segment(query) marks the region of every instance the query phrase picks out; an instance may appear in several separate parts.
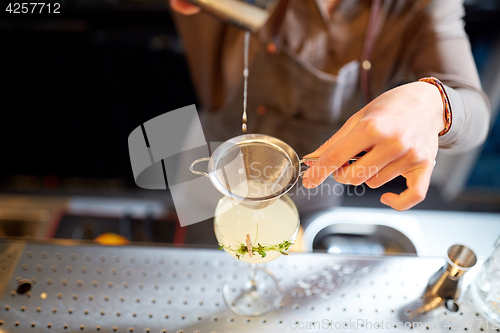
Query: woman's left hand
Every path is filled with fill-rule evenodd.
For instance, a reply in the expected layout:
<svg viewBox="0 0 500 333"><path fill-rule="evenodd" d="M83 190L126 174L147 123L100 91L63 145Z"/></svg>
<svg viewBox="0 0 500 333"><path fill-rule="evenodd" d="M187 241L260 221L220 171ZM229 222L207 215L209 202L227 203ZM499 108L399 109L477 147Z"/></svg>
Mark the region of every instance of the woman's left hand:
<svg viewBox="0 0 500 333"><path fill-rule="evenodd" d="M339 183L358 185L365 183L372 188L377 188L400 175L406 178L408 188L400 194L386 193L382 195L381 202L399 211L406 210L423 201L428 189L438 149L438 134L444 129L443 103L438 88L426 82L414 82L393 89L379 96L349 119L340 130L314 152L304 157L319 157L304 175L303 183L306 188L313 188L319 185L331 174ZM363 151L368 152L349 166L349 160Z"/></svg>

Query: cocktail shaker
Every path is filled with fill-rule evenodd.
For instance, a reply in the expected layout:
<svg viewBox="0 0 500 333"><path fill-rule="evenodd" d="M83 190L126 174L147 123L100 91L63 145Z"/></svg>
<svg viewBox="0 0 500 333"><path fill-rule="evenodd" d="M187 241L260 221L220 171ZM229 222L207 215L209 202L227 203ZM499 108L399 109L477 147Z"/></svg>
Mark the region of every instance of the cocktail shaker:
<svg viewBox="0 0 500 333"><path fill-rule="evenodd" d="M186 0L194 5L198 6L203 10L213 15L223 21L230 23L247 30L254 32L258 31L267 21L278 5L278 3L287 3L289 0ZM283 4L282 6L286 7L286 4Z"/></svg>

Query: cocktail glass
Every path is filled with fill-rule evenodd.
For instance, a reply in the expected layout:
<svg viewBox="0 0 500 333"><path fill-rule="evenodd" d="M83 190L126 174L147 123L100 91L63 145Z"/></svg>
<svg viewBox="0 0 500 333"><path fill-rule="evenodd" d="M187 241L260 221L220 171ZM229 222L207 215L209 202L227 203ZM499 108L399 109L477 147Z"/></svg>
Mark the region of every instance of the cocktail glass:
<svg viewBox="0 0 500 333"><path fill-rule="evenodd" d="M223 249L238 260L250 263L249 267L234 272L227 277L223 285L223 295L226 303L233 312L243 316L260 316L276 308L282 297L282 290L279 282L268 269L258 267L258 264L269 262L276 259L287 252L296 239L299 227L299 215L295 205L288 195L283 195L279 200L267 207L256 210L239 205L226 196L219 201L215 212L214 225L215 233L221 249Z"/></svg>

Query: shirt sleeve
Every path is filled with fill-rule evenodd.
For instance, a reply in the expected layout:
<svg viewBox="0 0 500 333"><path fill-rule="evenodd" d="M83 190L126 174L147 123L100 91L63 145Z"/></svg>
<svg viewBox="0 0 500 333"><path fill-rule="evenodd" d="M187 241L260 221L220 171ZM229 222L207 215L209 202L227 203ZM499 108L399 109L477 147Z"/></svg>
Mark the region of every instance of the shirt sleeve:
<svg viewBox="0 0 500 333"><path fill-rule="evenodd" d="M443 82L451 106L452 120L450 130L439 138L439 147L446 150L457 153L469 150L484 142L488 132L490 117L490 108L488 99L482 89L472 54L469 40L464 28L464 10L462 2L457 0L435 0L424 6L414 18L407 36L412 36L407 50L410 55L410 70L417 79L428 76L436 77Z"/></svg>

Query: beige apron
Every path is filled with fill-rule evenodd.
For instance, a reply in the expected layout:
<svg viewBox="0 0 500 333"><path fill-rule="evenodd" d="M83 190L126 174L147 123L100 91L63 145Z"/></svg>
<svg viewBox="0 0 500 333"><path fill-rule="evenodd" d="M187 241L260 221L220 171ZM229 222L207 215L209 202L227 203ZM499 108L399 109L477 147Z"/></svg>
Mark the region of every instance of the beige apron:
<svg viewBox="0 0 500 333"><path fill-rule="evenodd" d="M363 100L356 94L359 74L359 63L355 61L348 64L341 69L338 76L323 73L297 58L285 45L278 56L271 57L266 54L263 47L260 48L249 68L248 93L248 133L259 133L274 136L288 143L301 157L315 150L335 133L347 119L342 119L341 114L353 114L357 109L346 112L342 107L357 105L354 100ZM243 88L237 90L237 94L231 104L214 113L204 112L200 117L207 142L224 141L242 134L241 127L242 120ZM311 192L298 183L289 193L301 213L328 208L340 204L343 187L330 177L327 182Z"/></svg>
<svg viewBox="0 0 500 333"><path fill-rule="evenodd" d="M264 47L260 47L249 69L248 90L248 133L260 133L277 137L286 142L302 157L316 149L336 132L348 118L341 114L353 114L364 105L358 89L359 61L354 61L344 66L336 76L321 72L307 63L297 58L287 46L284 46L279 55L271 57L266 54ZM243 95L243 85L240 86L230 104L215 112L202 112L200 116L207 141L223 141L241 134Z"/></svg>

